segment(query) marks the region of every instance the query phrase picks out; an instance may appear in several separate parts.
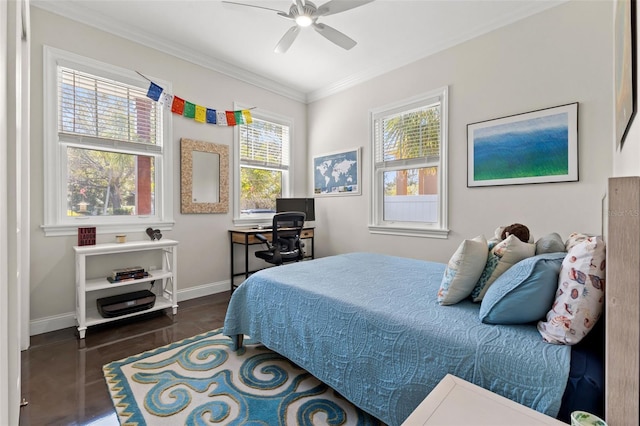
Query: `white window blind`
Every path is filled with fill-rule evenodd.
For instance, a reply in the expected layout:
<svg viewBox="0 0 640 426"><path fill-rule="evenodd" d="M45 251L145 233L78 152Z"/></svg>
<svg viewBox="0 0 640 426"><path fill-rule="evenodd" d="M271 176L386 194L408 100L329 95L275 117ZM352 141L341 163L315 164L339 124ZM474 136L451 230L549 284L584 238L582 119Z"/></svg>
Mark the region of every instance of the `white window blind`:
<svg viewBox="0 0 640 426"><path fill-rule="evenodd" d="M426 162L438 161L440 153L441 127L441 105L439 99L434 99L432 103L410 110L377 117L374 124L375 130L375 146L376 150L375 167L389 167L422 163Z"/></svg>
<svg viewBox="0 0 640 426"><path fill-rule="evenodd" d="M131 144L160 145L159 140L161 119L157 104L146 96L146 91L138 87L131 86L124 83L106 79L63 67L58 68L58 92L59 106L58 129L60 139L70 141L78 138L89 139L102 144L107 141L122 142Z"/></svg>
<svg viewBox="0 0 640 426"><path fill-rule="evenodd" d="M258 167L273 168L281 170L288 170L289 166L289 126L279 124L254 118L252 124L248 125L241 125L239 129L240 141L240 160L242 164Z"/></svg>

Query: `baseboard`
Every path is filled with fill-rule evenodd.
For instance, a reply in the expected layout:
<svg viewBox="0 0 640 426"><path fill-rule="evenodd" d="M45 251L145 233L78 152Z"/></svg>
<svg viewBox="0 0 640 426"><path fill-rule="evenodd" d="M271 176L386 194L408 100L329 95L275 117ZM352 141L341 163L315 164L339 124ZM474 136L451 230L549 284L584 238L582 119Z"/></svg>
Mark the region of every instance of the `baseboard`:
<svg viewBox="0 0 640 426"><path fill-rule="evenodd" d="M31 320L29 326L30 336L41 334L66 328L77 326L74 312L67 313ZM226 291L230 288L229 280L191 287L182 290L178 290L178 302L193 299Z"/></svg>

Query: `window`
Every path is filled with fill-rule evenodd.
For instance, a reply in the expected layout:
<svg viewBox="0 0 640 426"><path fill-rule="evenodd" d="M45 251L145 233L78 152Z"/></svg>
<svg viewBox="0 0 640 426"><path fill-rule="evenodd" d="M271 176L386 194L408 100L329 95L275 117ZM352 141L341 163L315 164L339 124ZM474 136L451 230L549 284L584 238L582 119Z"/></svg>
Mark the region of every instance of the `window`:
<svg viewBox="0 0 640 426"><path fill-rule="evenodd" d="M147 225L165 229L172 224L171 186L170 182L171 154L170 144L165 144L170 134L170 114L146 95L149 82L132 71L119 68L45 46L44 95L45 103L45 223L43 227L47 235L67 235L75 233L77 227L96 226L104 232L117 232L129 229L138 231Z"/></svg>
<svg viewBox="0 0 640 426"><path fill-rule="evenodd" d="M447 87L439 90L372 111L371 115L373 159L372 198L370 227L371 232L427 236L445 239L448 233L447 224L446 164L447 138Z"/></svg>
<svg viewBox="0 0 640 426"><path fill-rule="evenodd" d="M236 182L234 207L236 223L263 221L271 218L276 209L276 198L289 196L290 153L291 120L257 110L253 110L252 115L253 123L238 125L235 130L235 153L234 158L235 164ZM235 109L243 108L237 105Z"/></svg>

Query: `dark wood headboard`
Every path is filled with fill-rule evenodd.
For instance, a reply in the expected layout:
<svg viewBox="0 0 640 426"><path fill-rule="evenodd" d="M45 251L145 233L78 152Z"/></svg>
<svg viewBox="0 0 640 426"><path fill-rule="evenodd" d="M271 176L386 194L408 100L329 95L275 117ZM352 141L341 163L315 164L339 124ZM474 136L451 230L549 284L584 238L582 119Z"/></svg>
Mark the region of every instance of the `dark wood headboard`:
<svg viewBox="0 0 640 426"><path fill-rule="evenodd" d="M606 348L605 373L606 393L605 420L609 426L623 426L640 424L640 286L640 177L618 177L609 179L608 189L609 207L607 214L608 218L606 287L605 295L606 301Z"/></svg>

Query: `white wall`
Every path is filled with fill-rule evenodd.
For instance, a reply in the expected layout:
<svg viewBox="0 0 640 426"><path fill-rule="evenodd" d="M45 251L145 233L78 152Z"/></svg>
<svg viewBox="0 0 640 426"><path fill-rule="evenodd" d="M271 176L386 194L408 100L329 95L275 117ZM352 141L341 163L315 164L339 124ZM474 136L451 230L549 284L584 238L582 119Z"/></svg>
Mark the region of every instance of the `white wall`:
<svg viewBox="0 0 640 426"><path fill-rule="evenodd" d="M294 169L294 195L304 195L307 187L306 160L306 105L157 51L36 8L32 8L32 70L31 103L32 107L31 186L32 190L31 253L31 287L30 291L32 334L74 325L73 315L75 302L73 245L77 242L77 236L59 237L45 237L40 227L44 218L42 123L42 48L43 44L69 51L172 82L173 93L194 102L213 107L232 109L234 101L293 118L295 123L292 151L296 163L304 166ZM163 233L164 237L180 241L178 256L178 284L180 299L226 288L229 276L229 246L227 230L232 227L232 214L180 215L180 160L179 141L182 137L232 146L233 136L232 127L218 127L173 115L174 172L174 216L176 223L173 231ZM127 240L148 239L142 228L139 234L127 234ZM98 235L98 242L113 242L115 235Z"/></svg>
<svg viewBox="0 0 640 426"><path fill-rule="evenodd" d="M462 44L343 92L309 104L309 156L359 146L363 146L363 192L362 196L323 198L316 199L317 253L323 255L362 250L446 262L462 239L483 233L490 238L497 226L518 222L527 224L536 238L551 232L558 232L565 238L573 231L600 233L602 228L602 201L612 169L612 2L573 2L562 5ZM367 229L371 176L371 153L368 126L368 110L449 85L449 238L445 240L370 234ZM579 102L579 182L478 188L466 188L466 124L563 104Z"/></svg>
<svg viewBox="0 0 640 426"><path fill-rule="evenodd" d="M638 111L626 137L621 149L614 144L613 147L614 151L613 160L613 176L617 177L626 176L636 176L640 175L640 111ZM640 9L636 4L636 23L640 22ZM640 58L640 42L636 42L636 58ZM640 66L636 66L636 79L640 82Z"/></svg>

